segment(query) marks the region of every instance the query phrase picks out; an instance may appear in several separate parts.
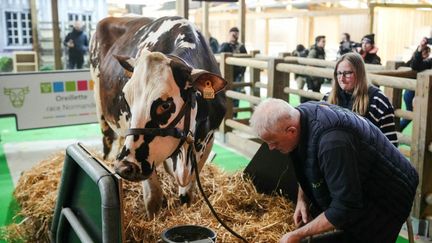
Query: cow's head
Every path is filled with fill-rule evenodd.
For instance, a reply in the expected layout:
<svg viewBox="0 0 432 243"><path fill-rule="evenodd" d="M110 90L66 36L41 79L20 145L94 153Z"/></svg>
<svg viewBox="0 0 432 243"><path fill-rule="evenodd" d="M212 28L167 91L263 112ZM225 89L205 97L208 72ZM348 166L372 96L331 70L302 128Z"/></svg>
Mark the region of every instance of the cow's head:
<svg viewBox="0 0 432 243"><path fill-rule="evenodd" d="M144 51L137 59L123 56L115 56L125 70L125 74L130 77L123 89L125 99L130 109L131 117L125 142L115 162L115 170L123 178L134 181L145 180L151 175L155 167L173 154L185 140L185 134L194 133L197 108L195 97L205 94L207 98L223 89L227 82L217 75L200 70L193 69L179 59L174 57L170 58L161 53ZM190 116L189 126L187 121Z"/></svg>

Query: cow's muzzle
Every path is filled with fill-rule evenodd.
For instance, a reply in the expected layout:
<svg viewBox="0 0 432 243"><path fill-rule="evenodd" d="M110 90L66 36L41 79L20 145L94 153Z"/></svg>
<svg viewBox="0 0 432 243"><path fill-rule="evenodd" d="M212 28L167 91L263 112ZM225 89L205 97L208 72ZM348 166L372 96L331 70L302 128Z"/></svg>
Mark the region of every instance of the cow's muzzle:
<svg viewBox="0 0 432 243"><path fill-rule="evenodd" d="M142 163L141 170L137 164L126 160L121 160L123 161L116 161L116 162L114 166L115 172L123 178L127 180L134 181L140 181L148 179L152 173L154 169L154 164L150 165L150 163L146 161Z"/></svg>

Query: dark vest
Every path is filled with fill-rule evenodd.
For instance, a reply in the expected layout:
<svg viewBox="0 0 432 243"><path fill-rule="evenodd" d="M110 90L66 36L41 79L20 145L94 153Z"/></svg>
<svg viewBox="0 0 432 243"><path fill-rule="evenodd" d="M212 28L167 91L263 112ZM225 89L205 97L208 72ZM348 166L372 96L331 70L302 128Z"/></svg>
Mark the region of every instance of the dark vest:
<svg viewBox="0 0 432 243"><path fill-rule="evenodd" d="M398 218L406 218L409 214L418 183L418 174L407 159L391 144L378 128L366 119L338 106L320 102L306 102L297 107L301 114L301 129L302 141L297 149L301 153L298 157L301 161L294 162L298 179L305 193L312 202L321 212L328 208L331 198L322 173L319 168L318 153L320 138L333 129L340 129L352 133L357 140L359 161L359 166L364 178L363 192L368 210L373 208L386 211Z"/></svg>

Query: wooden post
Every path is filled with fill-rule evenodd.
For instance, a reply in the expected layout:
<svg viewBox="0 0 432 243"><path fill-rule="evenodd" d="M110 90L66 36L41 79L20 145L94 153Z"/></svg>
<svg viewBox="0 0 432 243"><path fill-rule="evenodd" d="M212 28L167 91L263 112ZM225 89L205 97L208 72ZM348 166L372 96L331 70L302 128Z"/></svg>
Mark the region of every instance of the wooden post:
<svg viewBox="0 0 432 243"><path fill-rule="evenodd" d="M282 73L284 81L286 84L287 85L283 88L287 87L290 87L290 78L292 73L284 73L286 72ZM291 52L280 52L278 55L278 57L283 59L288 56L291 56ZM289 94L285 94L287 95L285 96L287 100L285 101L289 102ZM294 80L294 77L293 78Z"/></svg>
<svg viewBox="0 0 432 243"><path fill-rule="evenodd" d="M40 56L40 48L38 36L38 22L37 11L36 0L32 0L30 1L31 13L32 33L32 39L33 51L37 52L36 53L37 63L41 63ZM39 67L36 67L36 70L39 70Z"/></svg>
<svg viewBox="0 0 432 243"><path fill-rule="evenodd" d="M177 0L176 3L176 7L177 15L182 17L188 19L189 1L187 0Z"/></svg>
<svg viewBox="0 0 432 243"><path fill-rule="evenodd" d="M207 2L202 2L203 17L202 22L202 32L206 38L207 42L208 42L210 37L209 28L209 3Z"/></svg>
<svg viewBox="0 0 432 243"><path fill-rule="evenodd" d="M59 26L58 7L57 0L51 0L52 20L53 38L54 48L54 52L55 70L59 70L62 69L61 54L62 53L61 44L60 31Z"/></svg>
<svg viewBox="0 0 432 243"><path fill-rule="evenodd" d="M240 32L240 36L239 38L241 43L245 44L245 31L246 25L245 21L246 17L246 5L245 0L239 0L239 5L240 3L239 10L239 14Z"/></svg>
<svg viewBox="0 0 432 243"><path fill-rule="evenodd" d="M259 87L255 87L256 82L259 82L260 80L260 76L261 70L259 69L254 68L250 67L249 70L250 79L251 87L251 95L255 96L260 97L260 89ZM248 53L253 57L254 57L261 52L258 50L253 50Z"/></svg>
<svg viewBox="0 0 432 243"><path fill-rule="evenodd" d="M427 194L432 192L432 152L428 151L428 146L432 141L432 77L431 72L417 74L417 82L416 95L414 101L414 113L413 128L411 150L411 162L415 167L419 175L419 187L418 185L412 213L414 217L423 218L427 215L431 215L432 211L432 206L427 206L426 199Z"/></svg>
<svg viewBox="0 0 432 243"><path fill-rule="evenodd" d="M401 109L402 101L402 90L400 89L385 87L384 90L385 95L386 95L396 111L396 109ZM388 61L386 64L386 69L389 70L395 70L404 64L404 62ZM400 130L399 126L400 122L400 118L399 117L395 117L395 122L396 130L398 131Z"/></svg>
<svg viewBox="0 0 432 243"><path fill-rule="evenodd" d="M227 81L227 85L226 90L231 90L234 79L233 68L233 66L231 65L226 64L226 58L230 57L234 54L230 53L220 53L220 69L222 77ZM228 119L233 119L233 103L232 99L228 98L226 100L226 110L225 117L221 124L219 128L219 130L223 135L223 139L225 143L226 139L226 133L231 131L233 129L225 125L225 121Z"/></svg>
<svg viewBox="0 0 432 243"><path fill-rule="evenodd" d="M276 69L276 65L285 61L281 58L273 58L268 61L268 78L267 83L268 81L267 90L267 97L270 97L282 99L288 101L287 99L288 95L284 92L284 88L288 86L289 84L285 78L285 73L277 71Z"/></svg>

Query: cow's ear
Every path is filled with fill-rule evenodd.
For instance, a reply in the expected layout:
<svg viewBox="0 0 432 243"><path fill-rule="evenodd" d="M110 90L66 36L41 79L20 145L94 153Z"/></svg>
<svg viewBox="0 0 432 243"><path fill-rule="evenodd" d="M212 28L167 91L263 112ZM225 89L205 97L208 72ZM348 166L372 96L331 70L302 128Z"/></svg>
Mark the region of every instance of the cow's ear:
<svg viewBox="0 0 432 243"><path fill-rule="evenodd" d="M192 72L192 78L193 86L198 90L199 90L205 99L212 99L216 96L214 95L223 89L224 89L228 82L221 77L215 74L208 72L204 70L197 69L193 69Z"/></svg>
<svg viewBox="0 0 432 243"><path fill-rule="evenodd" d="M129 78L131 78L132 75L134 70L135 64L135 59L131 57L127 56L119 55L113 55L118 61L122 67L123 67L125 71L125 75Z"/></svg>

